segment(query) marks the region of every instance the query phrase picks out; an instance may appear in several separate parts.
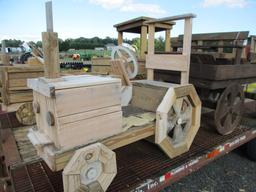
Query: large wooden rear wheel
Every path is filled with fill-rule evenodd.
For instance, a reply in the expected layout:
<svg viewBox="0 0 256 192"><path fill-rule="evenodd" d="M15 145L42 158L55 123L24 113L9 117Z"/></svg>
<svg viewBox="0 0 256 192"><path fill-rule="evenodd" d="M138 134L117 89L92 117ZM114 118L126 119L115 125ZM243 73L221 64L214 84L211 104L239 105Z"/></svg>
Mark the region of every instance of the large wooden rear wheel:
<svg viewBox="0 0 256 192"><path fill-rule="evenodd" d="M226 88L220 97L218 101L217 106L215 112L215 123L217 131L222 135L226 135L232 133L239 125L241 121L242 117L244 102L244 94L242 86L238 84L232 84Z"/></svg>
<svg viewBox="0 0 256 192"><path fill-rule="evenodd" d="M25 103L20 106L16 112L16 117L21 124L24 125L34 125L36 123L35 114L33 110L33 106L32 103L28 102L30 103Z"/></svg>

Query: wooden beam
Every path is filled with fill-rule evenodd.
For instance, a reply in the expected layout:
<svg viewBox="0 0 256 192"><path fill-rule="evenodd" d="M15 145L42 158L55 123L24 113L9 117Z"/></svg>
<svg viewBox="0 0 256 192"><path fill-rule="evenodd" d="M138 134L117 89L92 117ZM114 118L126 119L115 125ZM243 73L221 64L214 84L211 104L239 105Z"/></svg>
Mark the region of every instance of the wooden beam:
<svg viewBox="0 0 256 192"><path fill-rule="evenodd" d="M118 45L122 45L123 41L123 32L120 32L119 30L118 35Z"/></svg>
<svg viewBox="0 0 256 192"><path fill-rule="evenodd" d="M191 13L189 14L180 15L168 17L157 19L153 19L144 23L148 24L165 22L178 21L176 20L191 19L197 17L195 16L197 15Z"/></svg>
<svg viewBox="0 0 256 192"><path fill-rule="evenodd" d="M42 35L42 41L44 53L44 58L45 76L47 78L56 78L60 77L59 55L58 34L57 33L51 32L43 32Z"/></svg>
<svg viewBox="0 0 256 192"><path fill-rule="evenodd" d="M170 29L169 29L165 31L165 50L166 52L170 52L171 50L171 38L170 40L171 33Z"/></svg>
<svg viewBox="0 0 256 192"><path fill-rule="evenodd" d="M146 55L145 53L147 50L147 26L141 26L141 31L140 42L141 46L140 51L140 59L146 60L145 59Z"/></svg>
<svg viewBox="0 0 256 192"><path fill-rule="evenodd" d="M130 144L154 135L155 133L155 126L154 124L150 124L145 126L132 128L127 131L126 131L121 134L116 135L99 142L106 146L110 149L113 150ZM40 151L39 156L42 157L52 171L59 171L63 169L67 164L74 154L77 149L85 147L86 146L81 146L78 148L74 148L70 150L65 150L63 151L57 150L51 145L47 145L40 149ZM88 146L91 144L87 145Z"/></svg>
<svg viewBox="0 0 256 192"><path fill-rule="evenodd" d="M6 47L5 40L2 40L1 45L2 43L2 54L6 54Z"/></svg>
<svg viewBox="0 0 256 192"><path fill-rule="evenodd" d="M154 55L155 49L155 26L154 24L150 24L148 27L149 31L148 49L148 55ZM154 69L150 68L147 68L147 79L150 80L154 80Z"/></svg>
<svg viewBox="0 0 256 192"><path fill-rule="evenodd" d="M183 46L183 55L187 56L186 66L187 64L187 71L185 71L181 72L181 80L180 84L187 84L189 83L189 79L190 61L191 48L192 38L192 17L189 17L185 19L184 25L184 29Z"/></svg>

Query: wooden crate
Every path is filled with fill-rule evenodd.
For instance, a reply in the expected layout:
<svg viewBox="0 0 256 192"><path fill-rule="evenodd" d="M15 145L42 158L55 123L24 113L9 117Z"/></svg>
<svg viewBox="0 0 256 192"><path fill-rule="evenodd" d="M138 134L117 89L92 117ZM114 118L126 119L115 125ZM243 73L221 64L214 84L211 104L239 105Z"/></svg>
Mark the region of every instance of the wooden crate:
<svg viewBox="0 0 256 192"><path fill-rule="evenodd" d="M1 86L2 84L1 92L3 103L6 107L12 104L20 103L32 101L33 99L32 91L27 86L27 79L29 78L33 78L43 76L43 68L40 66L34 66L23 64L22 65L18 64L19 65L9 66L2 66L0 67L1 75L0 74L1 80Z"/></svg>
<svg viewBox="0 0 256 192"><path fill-rule="evenodd" d="M111 71L111 67L110 63L111 59L110 57L99 57L95 58L92 58L92 69L91 69L93 73L105 74L109 74Z"/></svg>
<svg viewBox="0 0 256 192"><path fill-rule="evenodd" d="M45 135L57 148L68 149L81 145L87 144L122 132L121 92L121 80L108 77L101 77L86 75L79 76L69 76L51 80L46 78L32 79L28 79L28 86L33 89L34 99L34 109L36 113L36 120L39 131Z"/></svg>

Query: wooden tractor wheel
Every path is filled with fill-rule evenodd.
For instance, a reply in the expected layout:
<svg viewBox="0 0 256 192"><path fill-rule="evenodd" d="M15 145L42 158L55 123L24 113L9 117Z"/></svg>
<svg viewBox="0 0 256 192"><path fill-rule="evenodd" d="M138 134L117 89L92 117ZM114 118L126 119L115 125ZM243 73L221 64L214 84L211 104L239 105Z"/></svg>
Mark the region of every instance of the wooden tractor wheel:
<svg viewBox="0 0 256 192"><path fill-rule="evenodd" d="M244 101L244 92L242 86L238 84L232 84L226 88L220 97L218 101L217 106L215 112L215 122L216 128L219 133L223 135L226 135L232 133L239 125L241 121L242 117Z"/></svg>
<svg viewBox="0 0 256 192"><path fill-rule="evenodd" d="M86 192L95 191L99 192L106 191L109 186L116 175L117 172L116 159L115 153L102 144L97 143L88 146L81 149L77 150L67 165L64 169L63 173L64 191L67 192L83 191Z"/></svg>
<svg viewBox="0 0 256 192"><path fill-rule="evenodd" d="M128 75L129 79L132 79L136 77L138 73L138 64L137 59L135 53L131 50L123 46L116 46L112 51L111 56L112 60L119 59L121 59L124 63L126 71Z"/></svg>
<svg viewBox="0 0 256 192"><path fill-rule="evenodd" d="M21 124L24 125L34 125L36 122L35 114L33 110L33 106L32 103L25 103L21 105L16 112L16 117Z"/></svg>
<svg viewBox="0 0 256 192"><path fill-rule="evenodd" d="M189 150L189 149L200 126L201 108L201 102L193 86L191 85L185 85L187 86L182 86L171 88L168 90L157 110L157 119L156 128L155 141L170 158L173 158Z"/></svg>

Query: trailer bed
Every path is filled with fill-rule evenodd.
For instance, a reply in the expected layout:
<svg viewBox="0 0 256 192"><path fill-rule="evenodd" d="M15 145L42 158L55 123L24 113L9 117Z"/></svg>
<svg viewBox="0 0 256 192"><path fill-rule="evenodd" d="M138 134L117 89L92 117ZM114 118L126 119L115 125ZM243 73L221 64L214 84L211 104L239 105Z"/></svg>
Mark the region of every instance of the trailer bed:
<svg viewBox="0 0 256 192"><path fill-rule="evenodd" d="M256 137L256 121L250 118L244 118L244 124L237 129L231 134L226 136L222 136L216 133L215 129L204 125L200 128L191 148L188 152L174 159L170 159L155 145L145 140L143 140L115 150L117 156L118 174L110 186L108 191L158 191L185 176L197 170L217 158L229 152L252 139ZM7 166L9 169L9 174L12 184L13 190L17 192L40 191L58 192L63 191L62 175L61 172L52 172L44 162L39 158L35 158L34 152L30 151L33 157L28 161L26 156L20 151L24 151L24 146L30 148L28 143L23 139L19 140L17 136L17 128L1 129L2 134L10 134L2 145L4 152L8 151L10 153L4 153ZM1 122L5 121L11 127L19 126L9 114L7 119L1 117ZM207 115L203 121L207 121Z"/></svg>

